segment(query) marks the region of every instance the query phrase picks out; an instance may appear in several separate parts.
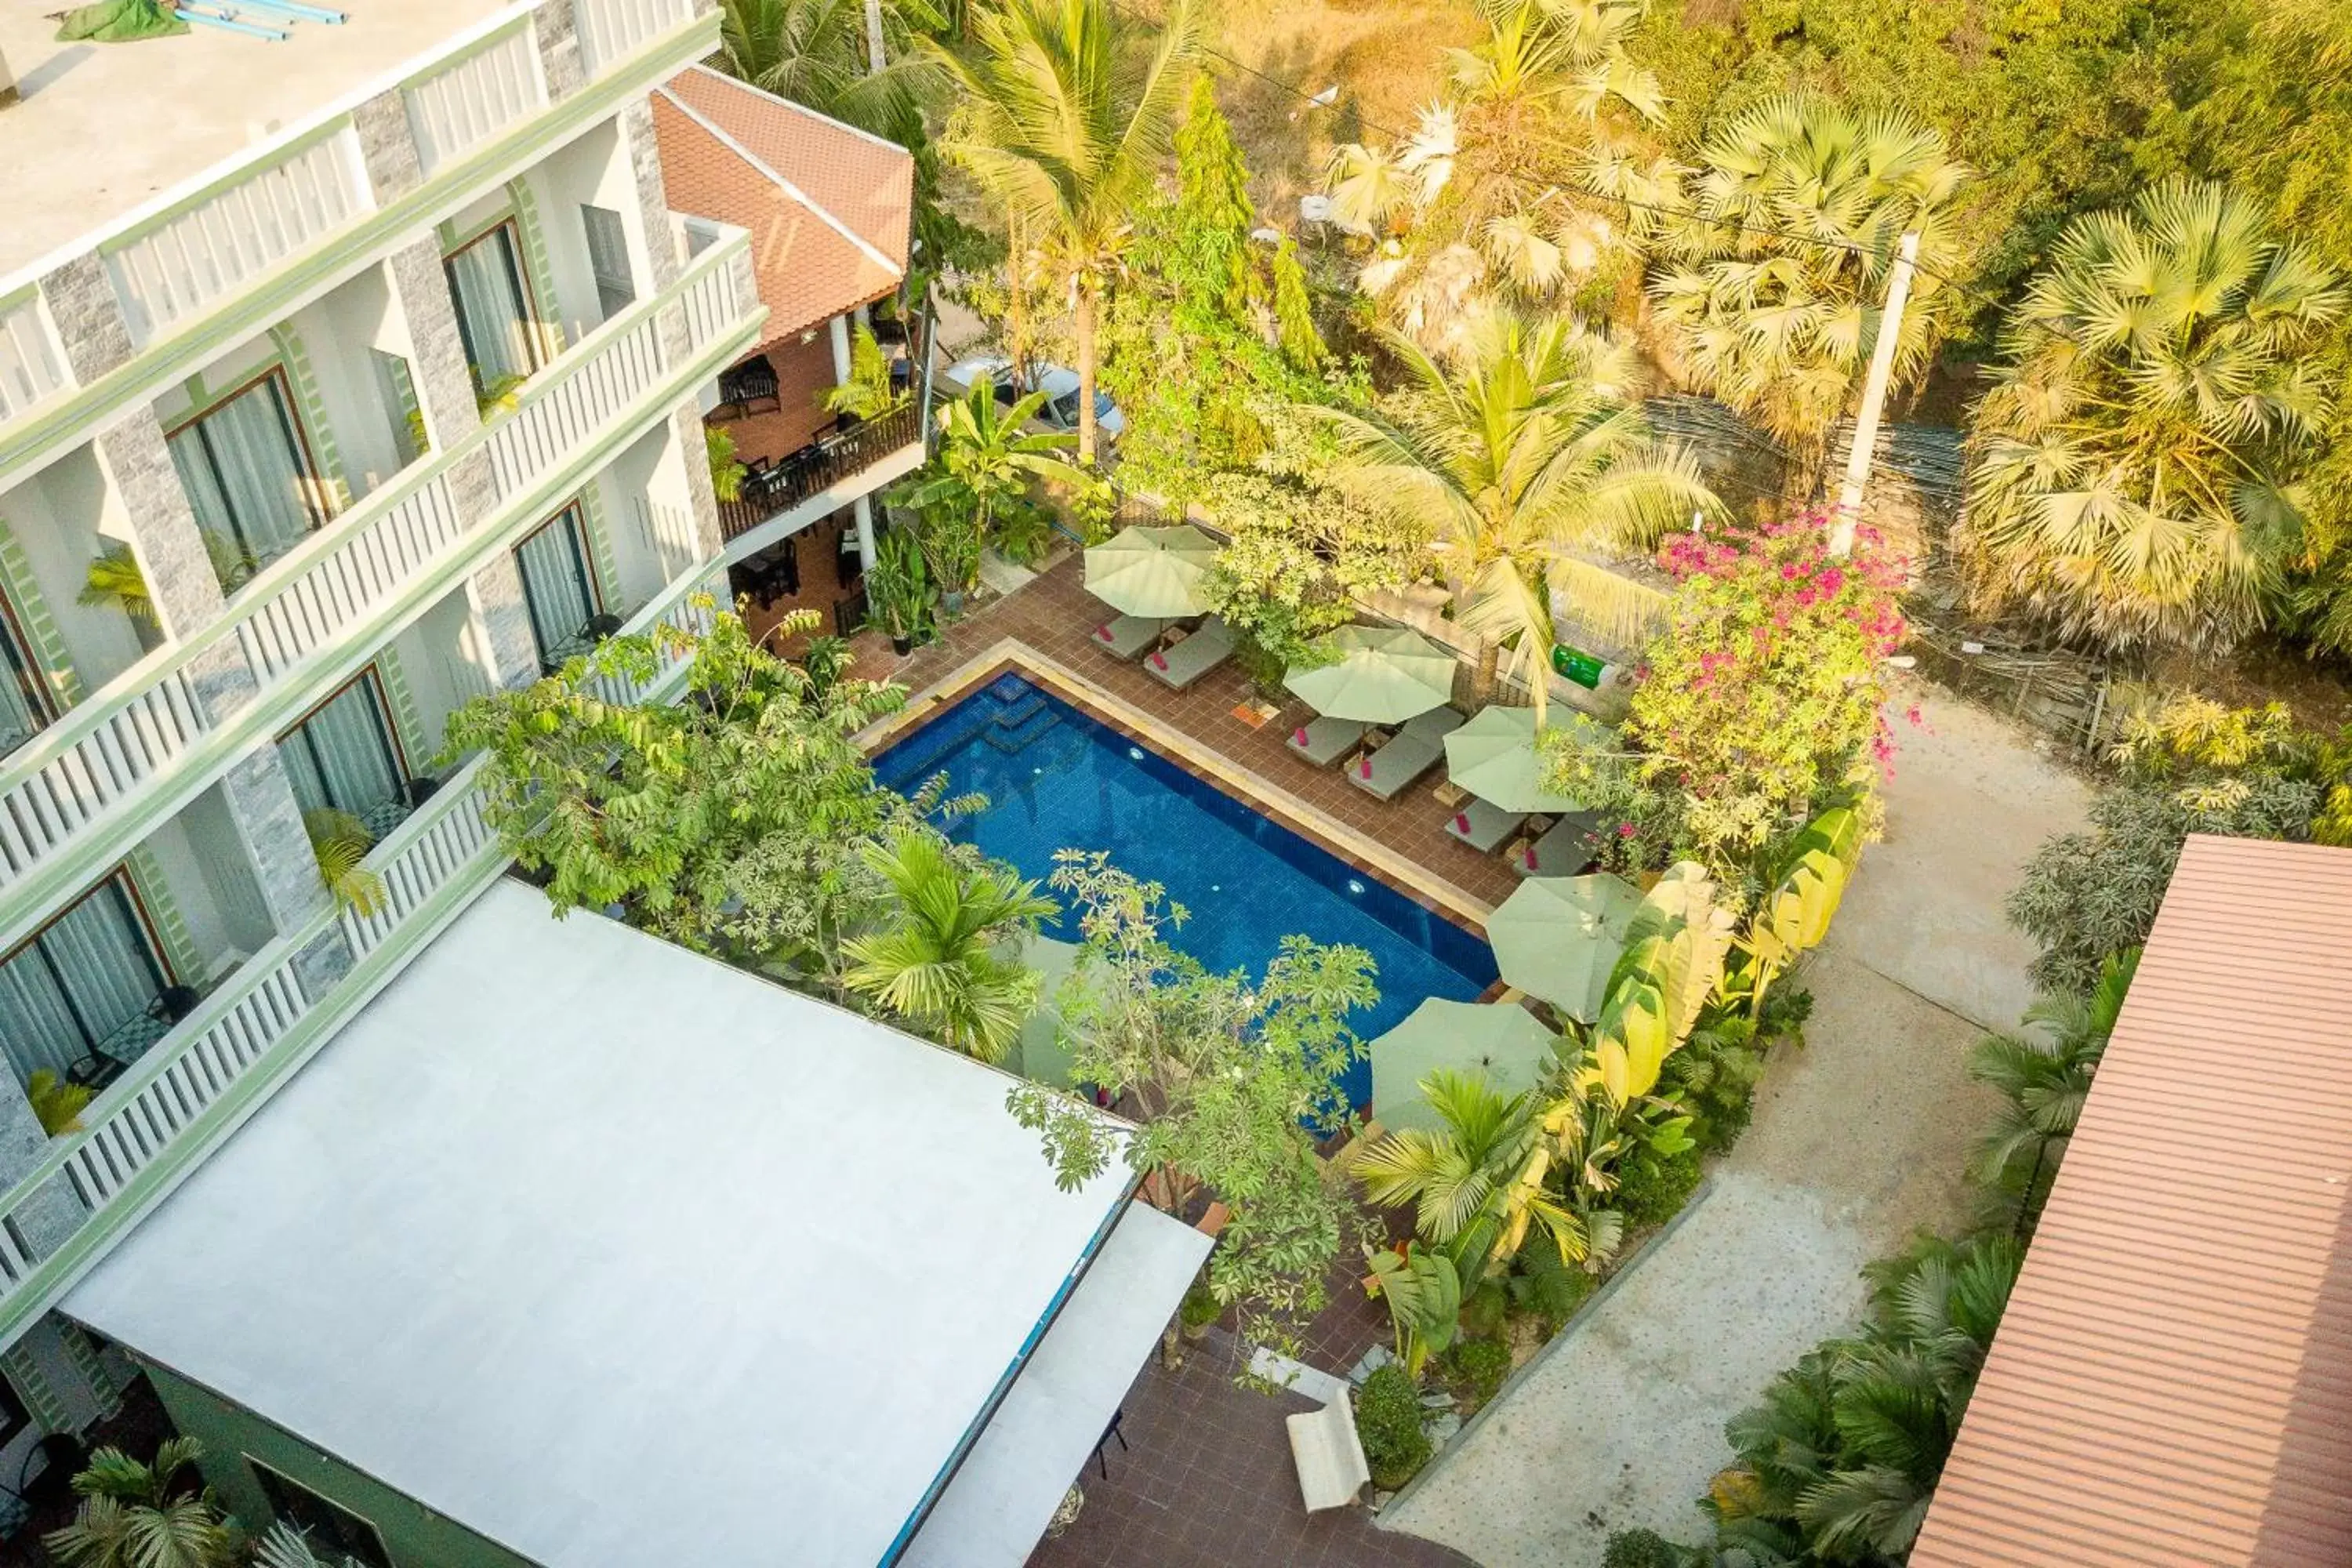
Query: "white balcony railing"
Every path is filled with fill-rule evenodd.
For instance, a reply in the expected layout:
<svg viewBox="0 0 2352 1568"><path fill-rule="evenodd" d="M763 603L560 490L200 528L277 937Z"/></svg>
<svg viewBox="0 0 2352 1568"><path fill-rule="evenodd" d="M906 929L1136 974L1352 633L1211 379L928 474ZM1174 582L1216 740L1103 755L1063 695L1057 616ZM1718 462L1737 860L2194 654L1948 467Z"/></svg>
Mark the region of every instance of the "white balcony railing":
<svg viewBox="0 0 2352 1568"><path fill-rule="evenodd" d="M383 489L271 566L230 602L226 616L189 640L158 650L77 706L0 763L0 892L38 871L54 883L26 905L68 889L87 867L64 853L84 836L105 832L110 840L144 828L126 816L210 728L194 696L193 670L223 637L235 637L267 700L337 649L380 629L386 607L429 577L536 520L530 499L552 475L598 450L651 412L647 403L686 367L667 363L660 343L658 315L683 293L702 297L710 274L724 275L718 299L736 301L735 328L755 305L734 289L731 266L749 237L734 230L728 242L699 259L672 292L638 302L535 376L520 404L469 439ZM453 502L446 475L478 443L488 454L497 494L492 512L469 529ZM692 350L711 345L730 324L709 316ZM12 901L0 939L38 912ZM123 834L98 823L101 816L125 816Z"/></svg>
<svg viewBox="0 0 2352 1568"><path fill-rule="evenodd" d="M281 585L231 606L241 616L236 635L260 684L267 688L458 544L465 531L443 472L435 472L355 526L334 548Z"/></svg>
<svg viewBox="0 0 2352 1568"><path fill-rule="evenodd" d="M105 251L104 263L136 345L142 347L373 208L354 133L346 123L201 197L184 210Z"/></svg>
<svg viewBox="0 0 2352 1568"><path fill-rule="evenodd" d="M346 908L340 918L354 954L362 956L383 945L435 893L493 847L497 837L486 818L477 779L484 763L478 758L447 780L431 800L375 847L366 860L383 884L383 896L366 915Z"/></svg>
<svg viewBox="0 0 2352 1568"><path fill-rule="evenodd" d="M543 108L547 100L538 51L526 17L525 24L436 74L403 89L408 120L416 142L423 170L428 177L469 151Z"/></svg>
<svg viewBox="0 0 2352 1568"><path fill-rule="evenodd" d="M71 730L60 725L24 750L37 756L37 765L0 793L0 887L20 877L189 748L208 729L184 668L163 670L149 686L126 694Z"/></svg>
<svg viewBox="0 0 2352 1568"><path fill-rule="evenodd" d="M717 607L726 593L724 570L688 578L666 589L629 620L620 636L645 635L664 626L698 638L710 631ZM664 647L652 674L642 678L614 669L595 670L587 684L604 702L615 706L634 706L651 700L667 700L690 658L678 647ZM711 603L699 602L703 595L711 595Z"/></svg>
<svg viewBox="0 0 2352 1568"><path fill-rule="evenodd" d="M73 384L36 300L28 299L16 305L0 307L0 422L27 411Z"/></svg>
<svg viewBox="0 0 2352 1568"><path fill-rule="evenodd" d="M685 26L694 16L694 0L574 0L575 20L587 69L592 76L620 61L658 36Z"/></svg>

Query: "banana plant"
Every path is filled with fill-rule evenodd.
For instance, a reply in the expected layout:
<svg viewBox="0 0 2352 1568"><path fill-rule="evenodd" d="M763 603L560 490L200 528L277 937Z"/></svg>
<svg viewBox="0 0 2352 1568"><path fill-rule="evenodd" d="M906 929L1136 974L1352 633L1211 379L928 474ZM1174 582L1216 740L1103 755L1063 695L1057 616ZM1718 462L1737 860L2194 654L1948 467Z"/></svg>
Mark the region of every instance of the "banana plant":
<svg viewBox="0 0 2352 1568"><path fill-rule="evenodd" d="M1654 1089L1666 1058L1688 1037L1706 1001L1722 979L1737 926L1733 912L1717 905L1716 886L1698 864L1685 860L1670 868L1648 894L1628 927L1626 945L1613 966L1600 1016L1593 1027L1588 1062L1580 1076L1619 1115Z"/></svg>
<svg viewBox="0 0 2352 1568"><path fill-rule="evenodd" d="M1824 940L1857 864L1864 836L1862 821L1851 808L1840 806L1821 814L1800 834L1782 860L1780 875L1764 897L1738 946L1746 961L1727 990L1743 1000L1751 1016L1760 1008L1768 985L1805 952Z"/></svg>
<svg viewBox="0 0 2352 1568"><path fill-rule="evenodd" d="M1442 1251L1430 1249L1414 1240L1400 1249L1365 1249L1370 1273L1364 1281L1367 1292L1382 1300L1389 1309L1399 1354L1409 1376L1417 1382L1430 1356L1445 1351L1457 1336L1463 1293L1460 1276L1454 1260Z"/></svg>

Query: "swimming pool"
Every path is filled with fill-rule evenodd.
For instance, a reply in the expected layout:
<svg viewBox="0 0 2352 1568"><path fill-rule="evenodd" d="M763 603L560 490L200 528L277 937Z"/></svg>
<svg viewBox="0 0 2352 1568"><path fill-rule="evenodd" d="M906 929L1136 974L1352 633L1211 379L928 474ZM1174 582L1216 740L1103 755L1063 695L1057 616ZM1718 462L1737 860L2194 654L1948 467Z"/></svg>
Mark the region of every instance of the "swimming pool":
<svg viewBox="0 0 2352 1568"><path fill-rule="evenodd" d="M1043 882L1061 847L1108 850L1115 865L1139 879L1160 882L1192 919L1164 933L1172 944L1213 970L1262 970L1287 933L1363 947L1376 961L1380 1002L1350 1021L1367 1041L1396 1025L1427 997L1474 1000L1497 978L1495 959L1484 941L1104 725L1019 675L1006 673L962 698L877 756L876 773L889 787L909 792L937 772L950 774L951 793L980 792L988 796L988 809L952 826L952 834ZM1370 1067L1359 1061L1344 1084L1352 1104L1370 1102ZM1049 933L1076 941L1074 921Z"/></svg>

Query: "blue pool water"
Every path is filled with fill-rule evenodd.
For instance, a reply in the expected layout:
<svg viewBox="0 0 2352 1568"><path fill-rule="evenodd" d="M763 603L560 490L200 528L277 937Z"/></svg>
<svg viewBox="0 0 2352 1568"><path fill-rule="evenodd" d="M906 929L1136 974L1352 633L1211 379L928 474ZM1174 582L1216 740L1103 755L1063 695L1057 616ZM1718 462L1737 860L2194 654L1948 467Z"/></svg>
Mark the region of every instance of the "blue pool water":
<svg viewBox="0 0 2352 1568"><path fill-rule="evenodd" d="M952 834L1043 882L1061 847L1107 850L1121 870L1160 884L1192 917L1164 935L1211 969L1262 971L1287 933L1363 947L1376 961L1380 1003L1350 1021L1367 1041L1398 1024L1428 996L1472 1001L1497 978L1493 954L1484 942L1019 677L1006 674L961 700L877 757L879 781L904 792L945 771L953 794L984 793L988 809L954 825ZM1351 1103L1370 1103L1370 1068L1359 1061L1345 1084ZM1076 941L1074 926L1049 932Z"/></svg>

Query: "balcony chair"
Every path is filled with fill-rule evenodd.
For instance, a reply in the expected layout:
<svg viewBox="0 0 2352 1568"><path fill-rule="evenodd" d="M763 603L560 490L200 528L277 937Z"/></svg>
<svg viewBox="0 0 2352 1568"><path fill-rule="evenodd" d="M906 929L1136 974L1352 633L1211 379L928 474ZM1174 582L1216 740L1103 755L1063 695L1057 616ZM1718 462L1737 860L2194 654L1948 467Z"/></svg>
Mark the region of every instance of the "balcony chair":
<svg viewBox="0 0 2352 1568"><path fill-rule="evenodd" d="M760 355L736 365L719 376L719 406L734 408L740 415L757 412L753 405L764 402L771 409L781 410L780 383L776 371L765 355Z"/></svg>

